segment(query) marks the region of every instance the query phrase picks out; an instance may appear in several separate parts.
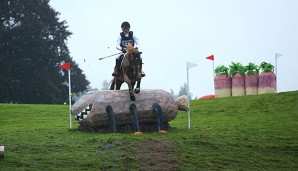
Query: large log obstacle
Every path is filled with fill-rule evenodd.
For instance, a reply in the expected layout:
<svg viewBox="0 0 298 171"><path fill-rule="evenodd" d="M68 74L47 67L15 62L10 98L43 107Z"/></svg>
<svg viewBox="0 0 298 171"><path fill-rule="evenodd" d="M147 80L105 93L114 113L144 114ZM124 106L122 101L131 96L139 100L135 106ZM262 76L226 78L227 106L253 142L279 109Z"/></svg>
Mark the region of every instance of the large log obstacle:
<svg viewBox="0 0 298 171"><path fill-rule="evenodd" d="M136 101L131 101L127 92L127 90L105 90L89 92L82 96L72 107L72 114L80 125L79 128L84 130L107 131L117 132L119 130L133 128L135 132L140 132L140 130L152 130L147 127L154 127L162 131L166 130L168 126L168 122L172 120L177 116L178 106L187 106L187 104L178 104L181 100L177 101L177 103L170 93L159 89L145 89L136 95ZM184 103L188 102L188 100L183 100Z"/></svg>

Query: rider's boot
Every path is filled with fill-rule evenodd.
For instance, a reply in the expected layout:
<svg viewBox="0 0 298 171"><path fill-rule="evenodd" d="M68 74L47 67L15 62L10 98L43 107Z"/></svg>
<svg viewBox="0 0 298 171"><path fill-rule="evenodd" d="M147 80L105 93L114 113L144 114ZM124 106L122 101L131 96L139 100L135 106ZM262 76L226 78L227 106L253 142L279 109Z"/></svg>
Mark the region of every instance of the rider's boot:
<svg viewBox="0 0 298 171"><path fill-rule="evenodd" d="M120 71L121 62L122 58L121 58L117 59L116 65L118 78L119 76L120 78L121 72L120 74L121 69Z"/></svg>
<svg viewBox="0 0 298 171"><path fill-rule="evenodd" d="M120 66L118 66L117 69L117 74L119 78L121 74L120 71Z"/></svg>
<svg viewBox="0 0 298 171"><path fill-rule="evenodd" d="M113 71L112 76L117 76L118 72L117 66L114 67L114 73Z"/></svg>
<svg viewBox="0 0 298 171"><path fill-rule="evenodd" d="M119 62L120 64L119 59L116 58L116 63L113 74L111 75L114 76L120 76L120 72L119 69L120 68L119 64L120 66Z"/></svg>

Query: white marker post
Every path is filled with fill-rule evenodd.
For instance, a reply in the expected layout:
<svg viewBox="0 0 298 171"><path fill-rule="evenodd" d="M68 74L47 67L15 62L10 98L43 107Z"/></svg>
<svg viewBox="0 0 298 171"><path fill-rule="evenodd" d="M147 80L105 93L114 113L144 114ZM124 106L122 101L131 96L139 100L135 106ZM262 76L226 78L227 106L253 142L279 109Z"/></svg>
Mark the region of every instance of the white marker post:
<svg viewBox="0 0 298 171"><path fill-rule="evenodd" d="M188 100L188 129L190 129L190 100L189 85L189 74L188 70L193 67L197 66L198 65L193 63L187 62L187 86Z"/></svg>
<svg viewBox="0 0 298 171"><path fill-rule="evenodd" d="M3 157L4 157L4 146L0 146L0 158Z"/></svg>
<svg viewBox="0 0 298 171"><path fill-rule="evenodd" d="M278 53L275 53L275 68L276 82L276 94L277 92L277 58L281 57L282 55Z"/></svg>

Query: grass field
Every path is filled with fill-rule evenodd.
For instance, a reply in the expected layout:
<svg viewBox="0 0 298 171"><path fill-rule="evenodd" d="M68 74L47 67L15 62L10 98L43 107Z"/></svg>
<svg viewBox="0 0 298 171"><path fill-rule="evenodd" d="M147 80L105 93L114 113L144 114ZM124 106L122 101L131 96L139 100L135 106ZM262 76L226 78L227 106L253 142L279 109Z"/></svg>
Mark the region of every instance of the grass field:
<svg viewBox="0 0 298 171"><path fill-rule="evenodd" d="M60 105L52 105L0 104L0 145L5 145L5 156L0 159L0 170L93 170L298 170L298 91L254 96L234 97L191 101L191 130L187 126L187 112L179 112L177 118L170 122L171 128L166 135L155 132L145 132L140 136L135 136L133 132L119 133L97 133L77 131L78 124L73 120L73 129L69 129L69 121L68 106Z"/></svg>

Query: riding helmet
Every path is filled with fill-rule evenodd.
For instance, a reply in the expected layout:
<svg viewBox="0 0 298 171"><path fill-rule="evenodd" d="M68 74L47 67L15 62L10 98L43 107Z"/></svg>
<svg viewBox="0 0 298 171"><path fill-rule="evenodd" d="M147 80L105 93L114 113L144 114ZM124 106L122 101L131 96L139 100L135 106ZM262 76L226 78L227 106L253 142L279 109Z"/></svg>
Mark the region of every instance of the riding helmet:
<svg viewBox="0 0 298 171"><path fill-rule="evenodd" d="M122 30L124 28L129 28L130 30L130 24L129 23L125 21L125 23L124 21L121 25Z"/></svg>

